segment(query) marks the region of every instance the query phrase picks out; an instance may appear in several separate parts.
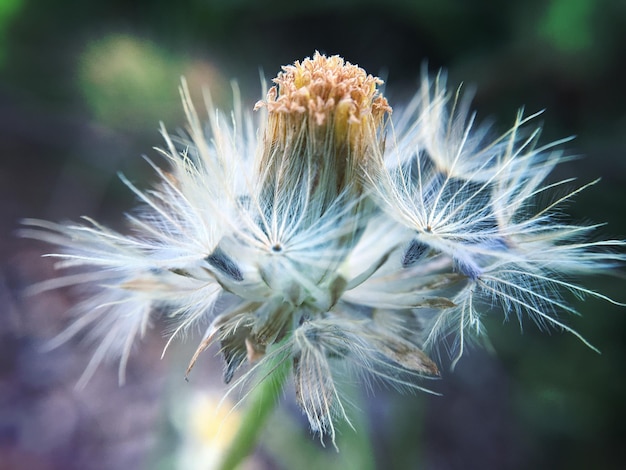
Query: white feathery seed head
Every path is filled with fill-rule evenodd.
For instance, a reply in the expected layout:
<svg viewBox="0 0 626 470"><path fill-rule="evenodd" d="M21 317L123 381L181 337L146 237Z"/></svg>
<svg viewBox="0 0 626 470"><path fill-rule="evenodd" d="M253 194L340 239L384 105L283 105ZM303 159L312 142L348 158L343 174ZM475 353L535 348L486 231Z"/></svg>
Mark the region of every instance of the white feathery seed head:
<svg viewBox="0 0 626 470"><path fill-rule="evenodd" d="M165 167L150 161L159 183L145 191L121 177L141 203L138 211L129 216L129 234L116 233L87 218L82 225L63 225L26 219L23 234L61 247L51 256L66 274L32 288L36 291L80 284L85 298L74 307L75 321L55 340L58 344L83 331L98 345L82 380L87 380L101 360L120 359L120 381L132 347L159 314L173 322L172 339L195 325L210 324L188 368L188 374L202 352L217 342L225 360L224 380L230 383L244 363L260 364L272 357L292 362L297 401L315 432L335 438L335 419L348 419L336 381L347 370L366 381L379 380L402 389L423 389L418 378L438 375L438 367L428 355L443 344L451 345L457 361L467 340L485 334L480 320L495 311L521 318L527 315L540 326L568 331L590 345L558 315L575 310L565 302L564 291L612 300L575 283L574 275L606 272L625 260L623 240L591 240L595 226L570 225L558 215L559 206L586 186L538 207L545 194L571 182L545 183L548 173L565 158L554 147L568 139L538 147L539 129L531 127L534 116L519 112L510 130L493 139L490 127L477 125L468 97L459 90L449 93L443 72L432 81L425 72L415 98L391 122L391 108L378 89L382 81L340 57L318 54L282 69L263 101L259 101L252 112L245 112L237 98L230 116L215 109L207 96L208 119L199 118L184 81L180 91L188 120L187 134L174 139L163 128Z"/></svg>

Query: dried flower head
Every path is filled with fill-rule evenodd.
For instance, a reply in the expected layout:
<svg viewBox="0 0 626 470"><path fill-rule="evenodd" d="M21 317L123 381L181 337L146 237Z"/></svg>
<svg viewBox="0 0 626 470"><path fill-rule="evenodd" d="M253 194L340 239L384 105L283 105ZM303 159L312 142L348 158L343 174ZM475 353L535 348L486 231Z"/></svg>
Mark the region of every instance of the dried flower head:
<svg viewBox="0 0 626 470"><path fill-rule="evenodd" d="M469 334L482 335L481 317L495 310L520 317L527 315L540 326L566 330L589 344L557 316L560 311L574 312L559 292L608 298L571 282L571 275L605 272L626 257L611 250L625 247L620 240L587 241L595 226L570 225L562 221L554 209L581 189L538 207L538 195L569 182L543 183L555 165L564 158L554 143L536 147L539 129L528 129L531 118L519 113L510 131L492 140L488 128L476 126L468 100L447 92L442 74L432 82L424 73L421 90L400 114L390 141L384 141L392 110L377 88L383 82L339 57L318 54L282 69L265 100L256 104L257 113L243 113L238 102L230 119L209 105L208 127L199 119L183 82L182 95L189 123L188 136L176 142L163 130L166 146L161 152L171 167L166 171L151 162L160 182L153 190L142 191L123 179L141 202L141 211L128 217L132 232L124 236L87 219L84 225L61 225L28 219L25 234L60 246L57 268L80 270L40 285L39 290L77 284L90 285L94 293L75 307L76 321L57 339L62 342L83 329L100 342L83 378L87 379L102 360L119 356L121 375L135 339L143 334L155 315L164 315L176 324L172 338L209 318L211 323L188 368L210 344L219 343L225 362L224 381L230 382L244 362L259 364L270 359L291 362L298 402L315 432L334 438L334 419L346 417L336 382L343 369L401 387L420 388L417 377L438 375L437 365L426 355L447 340L458 359Z"/></svg>

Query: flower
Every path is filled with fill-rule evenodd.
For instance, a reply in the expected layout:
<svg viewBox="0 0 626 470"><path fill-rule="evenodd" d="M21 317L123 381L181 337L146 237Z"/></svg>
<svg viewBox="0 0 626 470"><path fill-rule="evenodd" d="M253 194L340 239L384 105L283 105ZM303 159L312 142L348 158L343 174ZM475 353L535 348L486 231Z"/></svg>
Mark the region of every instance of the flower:
<svg viewBox="0 0 626 470"><path fill-rule="evenodd" d="M141 211L129 216L130 234L116 233L87 218L82 225L62 225L27 219L25 235L63 247L55 256L58 269L79 269L39 285L39 290L77 284L88 284L94 293L75 307L76 321L56 340L61 343L82 330L99 343L82 379L87 380L102 359L120 357L120 380L134 340L142 335L156 315L164 315L176 325L172 337L210 318L210 325L187 370L210 344L219 343L225 362L224 380L230 383L244 362L256 364L249 373L268 360L291 362L297 400L315 432L335 438L334 421L347 416L336 383L346 370L368 379L379 379L396 386L422 389L417 378L438 375L438 367L428 355L453 337L451 346L458 360L469 337L483 335L482 316L501 309L505 315L529 316L541 327L552 327L570 332L591 347L589 343L557 316L560 311L574 312L561 295L565 291L613 300L573 283L572 275L605 272L625 259L621 240L588 241L596 226L568 225L555 209L586 186L538 207L538 196L570 182L544 183L550 171L565 158L555 147L568 139L537 147L539 130L529 127L533 117L519 113L511 129L492 141L490 128L477 126L467 98L447 92L443 73L432 82L424 72L420 91L392 123L390 106L377 88L383 82L339 57L318 54L284 68L254 113L244 113L237 102L231 119L208 104L208 127L199 119L184 81L181 92L189 124L187 137L176 141L162 128L166 146L160 153L170 163L167 171L151 162L160 184L144 192L122 177L141 202Z"/></svg>

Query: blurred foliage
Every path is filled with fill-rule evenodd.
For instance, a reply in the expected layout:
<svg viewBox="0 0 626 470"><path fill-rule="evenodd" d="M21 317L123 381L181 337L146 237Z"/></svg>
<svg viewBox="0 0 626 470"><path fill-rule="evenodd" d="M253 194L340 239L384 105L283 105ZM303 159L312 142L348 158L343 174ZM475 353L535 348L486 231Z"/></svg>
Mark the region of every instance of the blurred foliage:
<svg viewBox="0 0 626 470"><path fill-rule="evenodd" d="M78 74L79 85L87 103L94 113L94 117L104 125L114 127L131 123L143 123L160 115L165 120L175 107L171 101L176 98L174 91L177 86L175 70L183 70L182 63L168 57L154 44L126 35L111 35L88 44L80 60Z"/></svg>
<svg viewBox="0 0 626 470"><path fill-rule="evenodd" d="M131 205L132 196L114 177L119 169L135 180L151 181L153 176L138 156L161 142L157 133L159 120L174 132L185 125L177 91L181 75L186 77L200 109L205 85L218 105L227 110L232 98L228 81L235 77L250 108L261 95L260 75L270 78L284 65L319 51L338 54L385 79L390 102L394 106L413 95L423 63L432 71L445 66L452 88L461 82L476 86L475 106L480 117L494 116L497 130L505 130L522 104L531 112L545 108L543 142L575 134L579 138L568 145L572 154L587 156L558 168L558 176L579 176L582 183L601 176L602 182L579 195L568 211L576 220L608 221L602 232L623 237L626 232L626 145L626 2L619 0L531 0L519 3L488 0L319 0L315 2L236 0L138 1L113 0L40 2L35 0L0 0L0 190L3 254L15 251L10 233L19 217L34 215L65 219L85 214L121 224L120 212ZM503 324L500 315L487 321L495 353L487 354L471 349L453 372L445 370L443 379L430 385L444 397L408 396L377 390L376 399L365 399L358 417L370 431L357 435L346 427L339 438L341 457L320 447L293 413L278 412L264 441L266 469L282 462L283 468L315 461L330 469L371 456L363 451L363 440L371 440L377 466L391 468L499 468L621 468L626 456L621 440L626 420L624 361L626 354L626 321L624 309L592 298L576 303L583 316L566 319L604 353L598 356L569 335L540 333L534 325ZM67 444L40 456L49 469L64 468L78 450ZM624 302L624 277L613 280L590 279L589 286ZM31 351L3 351L3 357L39 357ZM6 414L0 418L0 449L7 433ZM97 448L99 433L80 450ZM104 459L98 468L115 468ZM35 401L38 394L18 393ZM5 349L21 342L6 340ZM119 413L130 412L120 402Z"/></svg>
<svg viewBox="0 0 626 470"><path fill-rule="evenodd" d="M7 46L8 34L7 30L11 22L18 13L23 4L23 0L2 0L0 3L0 70L4 62Z"/></svg>
<svg viewBox="0 0 626 470"><path fill-rule="evenodd" d="M587 51L593 47L593 38L598 33L594 30L595 24L594 20L595 14L594 8L599 3L592 0L553 0L549 5L544 18L540 25L540 31L552 44L556 48L569 53L580 51Z"/></svg>

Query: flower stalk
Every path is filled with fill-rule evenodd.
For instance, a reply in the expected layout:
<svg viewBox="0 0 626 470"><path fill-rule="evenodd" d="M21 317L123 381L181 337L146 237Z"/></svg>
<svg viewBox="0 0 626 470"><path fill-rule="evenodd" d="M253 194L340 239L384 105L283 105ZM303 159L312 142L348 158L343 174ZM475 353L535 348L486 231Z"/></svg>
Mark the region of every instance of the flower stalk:
<svg viewBox="0 0 626 470"><path fill-rule="evenodd" d="M264 365L260 373L268 379L260 381L252 391L246 401L246 409L240 421L240 427L226 450L218 467L219 470L235 470L253 451L263 430L264 425L278 402L282 392L284 384L290 373L290 363L279 357L274 357Z"/></svg>

